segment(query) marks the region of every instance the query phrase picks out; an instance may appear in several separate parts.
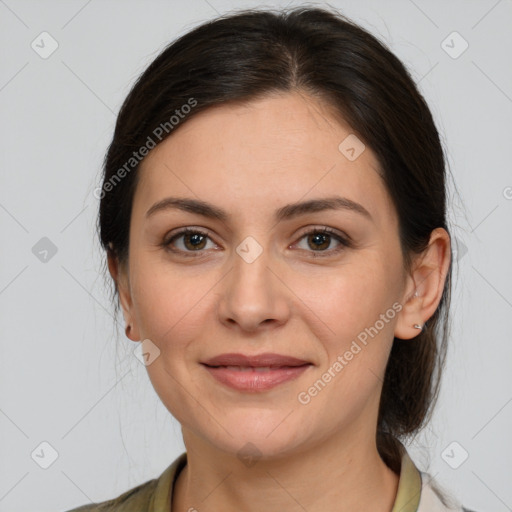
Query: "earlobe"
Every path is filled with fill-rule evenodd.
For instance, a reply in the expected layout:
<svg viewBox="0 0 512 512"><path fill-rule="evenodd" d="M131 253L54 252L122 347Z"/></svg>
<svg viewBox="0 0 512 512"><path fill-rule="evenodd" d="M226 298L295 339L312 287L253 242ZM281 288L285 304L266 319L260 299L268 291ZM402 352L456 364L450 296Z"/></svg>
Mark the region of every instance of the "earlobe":
<svg viewBox="0 0 512 512"><path fill-rule="evenodd" d="M140 338L134 317L133 304L127 270L124 266L120 264L118 259L113 253L109 252L108 255L108 268L116 287L125 323L125 333L128 338L133 341L140 341Z"/></svg>
<svg viewBox="0 0 512 512"><path fill-rule="evenodd" d="M451 259L450 244L450 236L444 228L437 228L432 231L428 246L423 253L416 258L411 274L407 279L404 303L395 327L395 337L401 339L412 339L421 333L427 321L435 312L441 299Z"/></svg>
<svg viewBox="0 0 512 512"><path fill-rule="evenodd" d="M406 301L401 310L395 327L394 336L397 338L406 340L414 338L423 331L424 321L422 314L422 303L421 298L416 291L413 297Z"/></svg>

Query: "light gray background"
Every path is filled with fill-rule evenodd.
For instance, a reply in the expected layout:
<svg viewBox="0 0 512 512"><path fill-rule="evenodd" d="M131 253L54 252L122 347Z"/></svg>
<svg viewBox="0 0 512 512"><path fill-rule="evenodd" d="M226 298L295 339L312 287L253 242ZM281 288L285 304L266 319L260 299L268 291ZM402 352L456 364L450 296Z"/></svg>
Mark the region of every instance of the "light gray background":
<svg viewBox="0 0 512 512"><path fill-rule="evenodd" d="M149 382L145 368L132 353L136 345L121 334L116 342L111 306L100 272L102 258L94 231L98 202L92 192L98 184L103 155L111 138L117 112L132 83L164 45L201 22L237 7L298 5L302 2L238 3L223 0L155 1L26 1L0 0L0 35L3 61L0 72L1 154L0 223L3 243L0 253L0 304L1 318L0 399L0 511L63 511L80 504L108 499L159 474L184 449L179 425L161 404ZM512 403L511 268L512 200L511 146L512 124L512 0L412 1L334 1L330 2L386 42L411 71L431 107L448 152L448 158L461 198L451 192L453 233L459 242L459 267L453 297L453 334L443 389L434 421L410 448L418 467L431 473L469 507L482 512L512 511ZM30 46L46 30L60 45L48 59L41 58ZM56 254L42 262L31 249L45 236L58 248ZM463 40L451 32L457 31L470 46L455 59L444 50L459 53ZM59 455L47 470L39 466L50 461L52 449L40 443L48 442ZM470 455L457 469L449 467L463 460L464 450Z"/></svg>

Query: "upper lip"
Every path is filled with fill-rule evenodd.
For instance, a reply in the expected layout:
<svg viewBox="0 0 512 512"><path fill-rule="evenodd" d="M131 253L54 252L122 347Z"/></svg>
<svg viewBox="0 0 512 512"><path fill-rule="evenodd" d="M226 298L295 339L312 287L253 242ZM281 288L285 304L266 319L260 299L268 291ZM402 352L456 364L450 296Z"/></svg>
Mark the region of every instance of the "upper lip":
<svg viewBox="0 0 512 512"><path fill-rule="evenodd" d="M302 360L294 357L271 353L265 353L257 355L247 355L235 353L224 353L202 362L204 364L210 366L230 366L253 367L272 367L295 366L301 366L305 364L312 364L308 361Z"/></svg>

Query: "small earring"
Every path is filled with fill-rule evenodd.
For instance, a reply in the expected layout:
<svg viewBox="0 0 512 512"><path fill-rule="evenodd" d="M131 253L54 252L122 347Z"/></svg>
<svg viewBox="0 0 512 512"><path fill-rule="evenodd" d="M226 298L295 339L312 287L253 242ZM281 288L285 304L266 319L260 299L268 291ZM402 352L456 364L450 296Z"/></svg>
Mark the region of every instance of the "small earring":
<svg viewBox="0 0 512 512"><path fill-rule="evenodd" d="M423 328L422 326L418 324L414 324L414 325L413 327L417 329L422 330Z"/></svg>
<svg viewBox="0 0 512 512"><path fill-rule="evenodd" d="M131 325L129 323L125 328L125 333L128 338L128 333L129 333L131 329Z"/></svg>

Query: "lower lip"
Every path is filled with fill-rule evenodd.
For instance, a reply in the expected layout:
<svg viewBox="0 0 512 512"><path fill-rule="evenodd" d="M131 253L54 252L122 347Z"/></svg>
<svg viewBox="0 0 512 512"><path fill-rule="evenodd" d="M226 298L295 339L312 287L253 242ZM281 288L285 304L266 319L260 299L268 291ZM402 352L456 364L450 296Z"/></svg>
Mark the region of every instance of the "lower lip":
<svg viewBox="0 0 512 512"><path fill-rule="evenodd" d="M310 364L294 367L284 367L272 369L264 372L254 370L246 371L234 370L223 367L210 367L203 364L207 371L218 381L236 390L257 392L271 389L283 383L297 378L312 365Z"/></svg>

